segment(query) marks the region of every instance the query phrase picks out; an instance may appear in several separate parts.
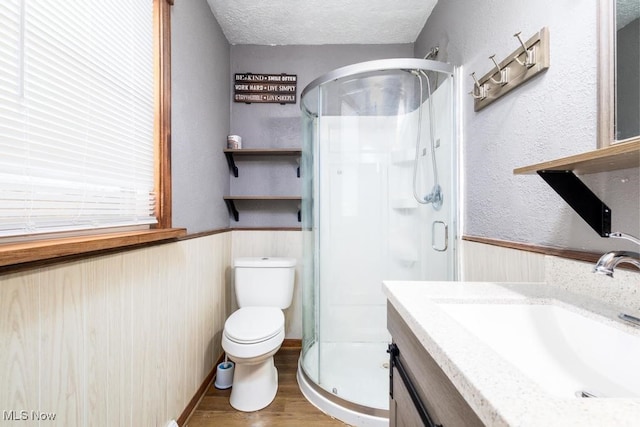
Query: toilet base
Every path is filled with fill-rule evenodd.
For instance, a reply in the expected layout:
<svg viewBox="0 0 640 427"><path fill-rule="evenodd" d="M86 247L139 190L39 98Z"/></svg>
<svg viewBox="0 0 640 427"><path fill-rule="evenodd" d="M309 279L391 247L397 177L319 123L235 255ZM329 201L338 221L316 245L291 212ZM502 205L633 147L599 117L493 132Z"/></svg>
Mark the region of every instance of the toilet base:
<svg viewBox="0 0 640 427"><path fill-rule="evenodd" d="M248 412L256 411L262 409L270 404L274 400L278 387L278 373L274 363L273 355L260 363L254 364L236 363L230 400L231 406L239 411Z"/></svg>

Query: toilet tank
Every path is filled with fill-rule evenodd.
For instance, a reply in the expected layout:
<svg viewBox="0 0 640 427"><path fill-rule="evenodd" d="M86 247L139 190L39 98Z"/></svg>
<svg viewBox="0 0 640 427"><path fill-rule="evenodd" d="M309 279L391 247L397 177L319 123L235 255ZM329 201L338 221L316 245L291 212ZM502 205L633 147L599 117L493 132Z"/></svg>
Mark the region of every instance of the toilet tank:
<svg viewBox="0 0 640 427"><path fill-rule="evenodd" d="M294 286L296 258L263 257L261 258L238 258L234 260L234 279L236 299L239 307L258 306L269 306L284 309L290 306L292 301Z"/></svg>

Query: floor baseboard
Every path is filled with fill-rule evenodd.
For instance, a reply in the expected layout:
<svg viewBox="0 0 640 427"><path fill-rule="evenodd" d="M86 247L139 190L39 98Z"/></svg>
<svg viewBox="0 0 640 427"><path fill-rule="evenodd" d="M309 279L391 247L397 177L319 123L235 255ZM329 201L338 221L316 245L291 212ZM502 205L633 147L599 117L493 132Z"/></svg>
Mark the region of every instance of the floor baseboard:
<svg viewBox="0 0 640 427"><path fill-rule="evenodd" d="M302 340L300 339L284 339L283 344L282 342L281 348L296 348L300 349L302 346Z"/></svg>
<svg viewBox="0 0 640 427"><path fill-rule="evenodd" d="M204 396L208 388L213 382L215 380L215 376L218 364L224 362L224 352L218 359L214 365L211 371L205 378L203 382L177 420L177 424L181 427L185 425L192 413L196 408L199 403Z"/></svg>

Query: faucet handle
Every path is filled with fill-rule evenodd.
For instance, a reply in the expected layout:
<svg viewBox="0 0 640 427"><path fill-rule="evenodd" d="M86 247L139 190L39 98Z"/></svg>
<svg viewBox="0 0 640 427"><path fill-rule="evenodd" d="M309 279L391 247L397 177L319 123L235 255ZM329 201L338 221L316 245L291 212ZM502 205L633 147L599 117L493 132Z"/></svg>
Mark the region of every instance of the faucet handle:
<svg viewBox="0 0 640 427"><path fill-rule="evenodd" d="M628 240L640 245L640 239L628 234L620 232L612 232L610 233L609 233L608 237L618 238Z"/></svg>

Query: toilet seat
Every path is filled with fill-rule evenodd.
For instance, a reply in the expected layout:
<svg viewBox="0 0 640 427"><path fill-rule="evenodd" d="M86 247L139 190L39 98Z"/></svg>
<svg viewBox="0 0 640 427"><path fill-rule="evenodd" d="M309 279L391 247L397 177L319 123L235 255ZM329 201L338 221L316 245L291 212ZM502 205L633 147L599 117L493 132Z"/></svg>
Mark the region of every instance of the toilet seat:
<svg viewBox="0 0 640 427"><path fill-rule="evenodd" d="M280 308L274 307L243 307L233 313L227 320L224 327L224 334L228 340L238 344L257 344L269 340L284 331L284 315Z"/></svg>
<svg viewBox="0 0 640 427"><path fill-rule="evenodd" d="M237 364L242 363L252 364L259 363L273 356L284 340L285 335L284 320L284 313L277 307L243 307L232 314L225 323L221 344L227 356ZM238 367L236 364L236 372Z"/></svg>

